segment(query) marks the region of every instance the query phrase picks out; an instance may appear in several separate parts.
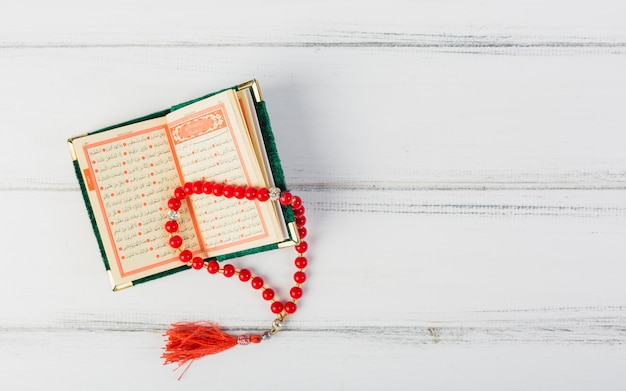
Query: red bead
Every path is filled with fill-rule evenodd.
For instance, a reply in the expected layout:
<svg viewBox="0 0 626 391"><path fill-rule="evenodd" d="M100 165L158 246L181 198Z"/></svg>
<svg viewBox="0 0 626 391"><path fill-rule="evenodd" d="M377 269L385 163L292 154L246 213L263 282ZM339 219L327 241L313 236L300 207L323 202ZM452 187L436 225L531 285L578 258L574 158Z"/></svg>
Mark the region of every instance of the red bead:
<svg viewBox="0 0 626 391"><path fill-rule="evenodd" d="M284 309L288 314L292 314L296 312L297 307L295 303L293 302L286 302L284 306Z"/></svg>
<svg viewBox="0 0 626 391"><path fill-rule="evenodd" d="M239 199L243 199L245 196L245 192L246 190L244 186L238 186L234 188L233 193L235 198Z"/></svg>
<svg viewBox="0 0 626 391"><path fill-rule="evenodd" d="M257 276L252 279L251 284L254 289L259 289L263 287L264 283L264 282L262 278Z"/></svg>
<svg viewBox="0 0 626 391"><path fill-rule="evenodd" d="M247 269L241 269L239 272L239 277L240 281L245 282L247 282L251 277L251 272Z"/></svg>
<svg viewBox="0 0 626 391"><path fill-rule="evenodd" d="M179 199L175 198L170 198L168 201L168 208L172 210L177 211L181 206L181 202Z"/></svg>
<svg viewBox="0 0 626 391"><path fill-rule="evenodd" d="M169 239L169 243L172 248L180 248L183 242L182 238L180 236L176 235L177 236L173 236Z"/></svg>
<svg viewBox="0 0 626 391"><path fill-rule="evenodd" d="M298 196L294 196L292 200L291 205L294 210L297 209L299 209L302 205L302 201L300 197Z"/></svg>
<svg viewBox="0 0 626 391"><path fill-rule="evenodd" d="M185 199L187 195L182 187L177 187L174 191L174 197L180 200Z"/></svg>
<svg viewBox="0 0 626 391"><path fill-rule="evenodd" d="M307 251L308 247L308 243L306 241L302 241L297 245L295 246L295 250L299 253L304 253Z"/></svg>
<svg viewBox="0 0 626 391"><path fill-rule="evenodd" d="M192 187L193 191L193 193L198 194L202 194L203 192L203 187L204 181L198 181L194 182Z"/></svg>
<svg viewBox="0 0 626 391"><path fill-rule="evenodd" d="M218 262L214 260L208 262L207 271L211 274L215 274L219 272L219 269L220 267Z"/></svg>
<svg viewBox="0 0 626 391"><path fill-rule="evenodd" d="M276 301L272 303L270 308L271 308L272 313L277 314L281 313L283 309L283 304L280 302Z"/></svg>
<svg viewBox="0 0 626 391"><path fill-rule="evenodd" d="M226 198L232 198L234 195L234 187L231 185L225 185L223 189L223 196Z"/></svg>
<svg viewBox="0 0 626 391"><path fill-rule="evenodd" d="M301 256L296 258L294 263L297 268L302 269L306 268L308 261L306 257Z"/></svg>
<svg viewBox="0 0 626 391"><path fill-rule="evenodd" d="M250 338L250 342L254 344L257 344L261 342L262 340L262 339L261 335L251 335Z"/></svg>
<svg viewBox="0 0 626 391"><path fill-rule="evenodd" d="M290 291L290 296L294 299L299 299L301 298L303 294L303 290L299 287L292 287Z"/></svg>
<svg viewBox="0 0 626 391"><path fill-rule="evenodd" d="M190 261L193 257L193 255L191 251L187 249L185 250L184 250L179 254L179 258L181 262L186 263Z"/></svg>
<svg viewBox="0 0 626 391"><path fill-rule="evenodd" d="M212 189L213 183L209 181L205 182L204 182L202 186L202 193L207 194L212 194Z"/></svg>
<svg viewBox="0 0 626 391"><path fill-rule="evenodd" d="M256 198L256 189L252 187L248 187L245 191L245 198L249 200L255 200Z"/></svg>
<svg viewBox="0 0 626 391"><path fill-rule="evenodd" d="M267 201L270 197L269 190L266 188L260 188L257 190L256 197L259 201L263 202Z"/></svg>
<svg viewBox="0 0 626 391"><path fill-rule="evenodd" d="M178 231L179 226L176 220L168 220L165 224L165 230L169 233L173 233Z"/></svg>
<svg viewBox="0 0 626 391"><path fill-rule="evenodd" d="M263 290L262 295L265 300L272 300L275 294L272 288L265 288L267 289Z"/></svg>
<svg viewBox="0 0 626 391"><path fill-rule="evenodd" d="M189 182L188 182L183 185L183 189L186 194L189 195L193 193L193 183Z"/></svg>
<svg viewBox="0 0 626 391"><path fill-rule="evenodd" d="M235 273L235 268L234 266L230 264L226 264L223 268L223 275L226 277L232 277Z"/></svg>
<svg viewBox="0 0 626 391"><path fill-rule="evenodd" d="M281 205L287 205L291 204L293 198L291 193L287 191L283 191L285 192L282 192L279 198L279 201Z"/></svg>
<svg viewBox="0 0 626 391"><path fill-rule="evenodd" d="M298 227L298 234L300 239L304 239L307 235L307 231L305 227Z"/></svg>
<svg viewBox="0 0 626 391"><path fill-rule="evenodd" d="M191 265L193 269L198 270L202 269L204 265L204 260L200 257L194 257L192 261L192 265Z"/></svg>
<svg viewBox="0 0 626 391"><path fill-rule="evenodd" d="M221 196L223 194L223 190L224 186L222 183L215 183L213 186L212 191L213 195L217 196Z"/></svg>
<svg viewBox="0 0 626 391"><path fill-rule="evenodd" d="M296 217L304 216L305 210L304 206L300 206L300 207L296 209L294 207L293 212Z"/></svg>
<svg viewBox="0 0 626 391"><path fill-rule="evenodd" d="M301 284L305 282L306 280L306 275L305 273L301 271L296 271L298 272L294 273L294 281L297 283Z"/></svg>
<svg viewBox="0 0 626 391"><path fill-rule="evenodd" d="M306 217L303 215L296 217L295 221L297 226L299 227L303 227L306 223Z"/></svg>

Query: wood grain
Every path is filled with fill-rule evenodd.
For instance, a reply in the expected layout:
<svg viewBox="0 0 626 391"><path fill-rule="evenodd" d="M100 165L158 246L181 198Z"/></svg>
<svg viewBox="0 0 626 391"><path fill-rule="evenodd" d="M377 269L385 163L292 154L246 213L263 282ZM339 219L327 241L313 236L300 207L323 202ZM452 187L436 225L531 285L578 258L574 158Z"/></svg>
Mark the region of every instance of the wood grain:
<svg viewBox="0 0 626 391"><path fill-rule="evenodd" d="M1 228L3 292L0 298L0 384L3 389L79 388L100 389L140 387L156 390L178 388L339 389L616 389L625 389L626 341L626 153L626 76L626 7L619 1L464 1L360 3L283 1L222 3L183 1L174 9L171 2L115 0L97 4L65 0L55 2L23 1L9 5L0 14L0 111L5 139L0 144L0 197L5 225ZM161 362L162 333L172 321L211 319L232 332L255 331L272 320L260 296L234 282L187 271L115 294L111 293L64 143L70 137L148 113L254 77L261 81L288 184L305 199L312 250L306 293L297 314L271 343L237 349L195 362L181 383ZM272 252L237 260L267 277L284 296L291 278L291 255Z"/></svg>

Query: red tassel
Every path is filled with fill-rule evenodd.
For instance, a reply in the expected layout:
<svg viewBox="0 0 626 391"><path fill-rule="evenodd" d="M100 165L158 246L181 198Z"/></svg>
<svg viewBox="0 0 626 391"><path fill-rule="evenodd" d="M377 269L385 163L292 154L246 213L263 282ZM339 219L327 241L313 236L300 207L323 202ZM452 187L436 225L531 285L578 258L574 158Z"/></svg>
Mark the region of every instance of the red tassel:
<svg viewBox="0 0 626 391"><path fill-rule="evenodd" d="M178 363L177 369L189 362L189 366L196 359L203 357L207 355L219 353L232 347L238 344L238 338L221 331L216 324L208 322L185 322L172 324L170 329L164 334L168 339L162 358L166 359L164 364Z"/></svg>

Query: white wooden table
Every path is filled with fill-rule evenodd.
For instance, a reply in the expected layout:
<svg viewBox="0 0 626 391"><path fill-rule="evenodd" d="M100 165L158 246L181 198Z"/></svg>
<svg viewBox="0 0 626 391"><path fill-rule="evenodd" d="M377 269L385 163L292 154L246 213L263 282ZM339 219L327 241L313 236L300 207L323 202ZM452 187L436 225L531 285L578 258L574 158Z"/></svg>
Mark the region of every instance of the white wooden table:
<svg viewBox="0 0 626 391"><path fill-rule="evenodd" d="M0 312L0 390L80 389L293 389L297 390L386 389L624 390L626 386L626 7L622 1L398 1L341 4L337 2L169 2L151 0L135 2L23 1L3 5L0 15L0 109L3 139L0 145L0 198L3 213ZM203 274L184 272L117 293L111 293L65 145L66 138L141 115L255 77L260 79L289 185L307 202L311 251L305 297L285 330L265 345L235 349L195 362L180 383L170 367L162 367L163 332L169 323L182 320L215 320L229 330L255 329L271 321L266 306L248 288ZM291 270L291 255L273 252L240 260L242 265L253 265L286 291Z"/></svg>

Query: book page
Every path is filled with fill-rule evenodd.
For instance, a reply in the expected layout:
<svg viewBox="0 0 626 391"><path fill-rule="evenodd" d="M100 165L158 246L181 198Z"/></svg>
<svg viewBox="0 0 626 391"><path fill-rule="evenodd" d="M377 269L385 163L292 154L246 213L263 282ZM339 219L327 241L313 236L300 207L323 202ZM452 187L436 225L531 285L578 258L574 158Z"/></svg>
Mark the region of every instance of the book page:
<svg viewBox="0 0 626 391"><path fill-rule="evenodd" d="M275 187L275 183L273 178L269 160L263 139L261 129L255 109L252 95L249 88L247 88L236 92L239 104L243 114L249 133L251 141L261 168L264 180L268 187ZM282 210L278 202L273 202L272 204L276 213L285 237L288 237L288 231Z"/></svg>
<svg viewBox="0 0 626 391"><path fill-rule="evenodd" d="M167 202L176 187L181 183L168 138L165 118L146 121L75 139L72 141L82 173L104 250L115 282L120 284L181 266L178 256L168 245L169 237L163 226L167 218ZM180 230L185 246L196 253L200 252L196 234L190 215L185 209L181 209Z"/></svg>
<svg viewBox="0 0 626 391"><path fill-rule="evenodd" d="M184 107L167 116L170 135L181 176L186 183L200 180L216 182L237 186L268 187L254 149L235 94L233 90L229 90ZM272 202L261 202L244 199L217 197L202 194L190 196L192 212L200 234L200 245L207 253L211 257L282 241L285 237Z"/></svg>

